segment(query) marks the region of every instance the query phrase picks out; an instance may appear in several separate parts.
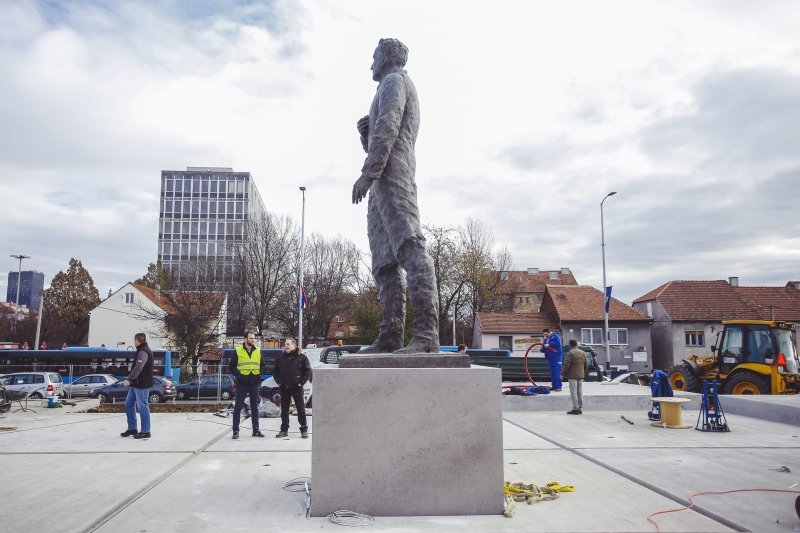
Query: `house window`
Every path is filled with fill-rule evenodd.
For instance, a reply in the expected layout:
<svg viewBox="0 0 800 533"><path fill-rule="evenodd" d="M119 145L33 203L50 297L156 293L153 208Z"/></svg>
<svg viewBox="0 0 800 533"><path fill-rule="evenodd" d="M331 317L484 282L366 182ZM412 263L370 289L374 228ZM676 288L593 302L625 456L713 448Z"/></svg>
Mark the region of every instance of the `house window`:
<svg viewBox="0 0 800 533"><path fill-rule="evenodd" d="M338 323L343 323L344 321L343 317L339 315L335 316L335 321Z"/></svg>
<svg viewBox="0 0 800 533"><path fill-rule="evenodd" d="M513 348L512 336L499 336L499 349L512 350Z"/></svg>
<svg viewBox="0 0 800 533"><path fill-rule="evenodd" d="M704 331L685 331L685 336L686 346L704 346Z"/></svg>
<svg viewBox="0 0 800 533"><path fill-rule="evenodd" d="M128 304L133 304L134 302L134 293L125 293L125 303Z"/></svg>
<svg viewBox="0 0 800 533"><path fill-rule="evenodd" d="M589 345L602 345L602 328L581 328L581 343Z"/></svg>
<svg viewBox="0 0 800 533"><path fill-rule="evenodd" d="M602 328L581 328L581 342L588 345L603 345L602 336ZM608 333L609 338L608 339L609 345L628 345L628 333L627 328L609 328Z"/></svg>

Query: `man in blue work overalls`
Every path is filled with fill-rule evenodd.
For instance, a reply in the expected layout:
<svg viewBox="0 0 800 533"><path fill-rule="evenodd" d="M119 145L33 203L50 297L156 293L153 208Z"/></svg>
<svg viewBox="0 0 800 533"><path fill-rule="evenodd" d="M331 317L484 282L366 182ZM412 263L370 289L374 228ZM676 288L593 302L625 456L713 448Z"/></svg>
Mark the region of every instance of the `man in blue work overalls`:
<svg viewBox="0 0 800 533"><path fill-rule="evenodd" d="M562 388L561 374L563 358L563 353L561 340L558 334L550 331L549 328L543 328L543 345L540 351L544 354L548 362L552 385L551 390L555 392L560 392Z"/></svg>

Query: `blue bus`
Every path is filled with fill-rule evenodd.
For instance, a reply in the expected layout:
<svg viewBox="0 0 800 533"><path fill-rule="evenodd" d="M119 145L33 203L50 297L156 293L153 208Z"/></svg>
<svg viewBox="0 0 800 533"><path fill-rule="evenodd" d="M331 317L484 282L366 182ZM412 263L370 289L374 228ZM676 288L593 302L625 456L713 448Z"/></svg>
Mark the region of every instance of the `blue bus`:
<svg viewBox="0 0 800 533"><path fill-rule="evenodd" d="M88 374L111 374L119 378L123 378L128 375L134 363L137 351L112 349L104 347L70 347L60 350L0 350L0 374L35 371L58 372L66 384L79 377ZM154 350L154 374L172 377L171 352L164 350Z"/></svg>

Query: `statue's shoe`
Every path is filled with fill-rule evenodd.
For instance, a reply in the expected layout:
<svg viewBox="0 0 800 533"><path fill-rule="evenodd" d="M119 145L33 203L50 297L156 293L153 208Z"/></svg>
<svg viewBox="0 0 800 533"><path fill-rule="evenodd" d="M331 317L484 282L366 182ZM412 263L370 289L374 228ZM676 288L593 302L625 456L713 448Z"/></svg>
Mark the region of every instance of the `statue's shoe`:
<svg viewBox="0 0 800 533"><path fill-rule="evenodd" d="M393 354L405 354L428 353L438 353L440 350L440 346L438 342L412 338L409 344L405 347L394 351Z"/></svg>

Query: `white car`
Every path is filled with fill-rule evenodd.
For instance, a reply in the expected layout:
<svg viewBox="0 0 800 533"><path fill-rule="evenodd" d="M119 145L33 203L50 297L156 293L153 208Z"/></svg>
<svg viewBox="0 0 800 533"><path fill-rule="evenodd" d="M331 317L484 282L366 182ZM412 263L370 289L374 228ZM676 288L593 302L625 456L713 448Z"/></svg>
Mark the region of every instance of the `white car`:
<svg viewBox="0 0 800 533"><path fill-rule="evenodd" d="M63 385L65 394L69 397L89 396L89 393L93 390L116 382L117 378L110 374L88 374L76 379L72 383Z"/></svg>
<svg viewBox="0 0 800 533"><path fill-rule="evenodd" d="M262 381L260 388L260 395L266 398L276 404L280 404L280 391L278 386L273 377L272 376ZM303 390L304 403L306 407L311 408L312 396L312 383L309 381L304 385Z"/></svg>
<svg viewBox="0 0 800 533"><path fill-rule="evenodd" d="M64 392L63 387L63 381L60 374L53 372L19 372L6 375L0 378L0 382L9 390L23 392L27 393L29 398L34 399L41 399L56 396L63 396Z"/></svg>

